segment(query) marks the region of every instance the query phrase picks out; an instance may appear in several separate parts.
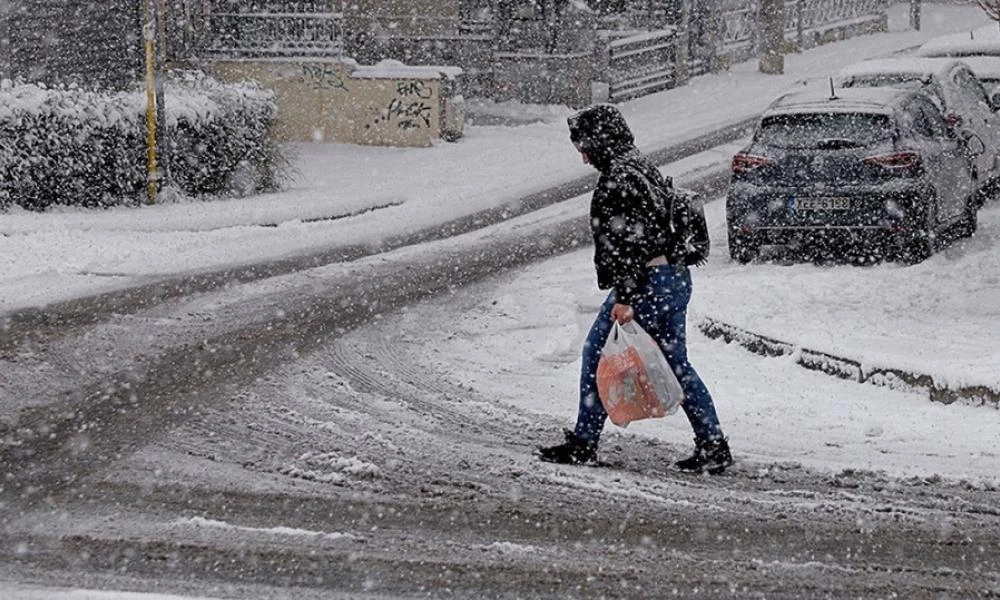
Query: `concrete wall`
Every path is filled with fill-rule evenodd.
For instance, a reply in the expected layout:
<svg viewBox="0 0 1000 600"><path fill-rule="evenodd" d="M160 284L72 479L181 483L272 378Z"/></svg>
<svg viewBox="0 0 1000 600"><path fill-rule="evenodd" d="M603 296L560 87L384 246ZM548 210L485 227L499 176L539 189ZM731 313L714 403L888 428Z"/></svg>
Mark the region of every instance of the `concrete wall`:
<svg viewBox="0 0 1000 600"><path fill-rule="evenodd" d="M461 136L464 120L460 97L454 96L451 76L458 74L455 68L411 67L395 64L364 67L349 60L327 59L248 59L214 62L209 69L220 79L230 81L254 80L276 94L278 113L274 134L279 141L331 142L410 147L430 146L437 138L454 139Z"/></svg>

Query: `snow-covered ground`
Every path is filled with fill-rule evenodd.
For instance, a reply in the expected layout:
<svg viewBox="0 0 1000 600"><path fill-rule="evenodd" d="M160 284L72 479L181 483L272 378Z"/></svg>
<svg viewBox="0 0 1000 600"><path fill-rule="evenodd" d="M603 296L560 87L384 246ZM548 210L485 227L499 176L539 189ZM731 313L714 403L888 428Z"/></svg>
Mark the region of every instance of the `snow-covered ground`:
<svg viewBox="0 0 1000 600"><path fill-rule="evenodd" d="M909 276L907 268L881 267L758 265L738 268L719 256L694 272L694 294L689 313L689 356L713 394L722 423L737 457L765 464L790 463L830 472L848 469L869 470L904 477L940 477L1000 483L996 468L1000 461L1000 410L960 402L948 405L928 401L927 392L863 384L842 380L797 366L794 354L770 359L702 335L694 326L706 312L761 328L786 340L808 340L807 347L836 350L867 363L917 367L936 376L999 383L995 368L1000 361L995 342L1000 324L1000 287L992 286L989 308L963 310L972 301L925 288L931 277ZM474 308L447 322L433 319L433 309L407 315L407 319L422 320L440 336L427 344L429 363L484 397L542 414L559 416L568 428L575 424L581 343L604 295L595 289L590 251L582 250L529 268L494 284L462 291L477 299ZM607 431L648 436L680 444L688 443L692 432L682 412L664 418L633 423L623 430L608 423ZM963 262L962 258L944 256L933 270Z"/></svg>
<svg viewBox="0 0 1000 600"><path fill-rule="evenodd" d="M122 592L95 590L57 589L47 587L0 583L0 591L6 600L215 600L210 598L199 596L185 596L162 594Z"/></svg>
<svg viewBox="0 0 1000 600"><path fill-rule="evenodd" d="M417 230L488 208L515 202L525 195L590 172L568 142L565 120L570 108L505 105L490 108L519 120L528 115L543 120L520 126L471 126L460 143L442 143L428 149L366 147L338 144L301 145L293 149L298 178L285 192L257 197L106 210L63 209L40 214L15 210L0 214L0 313L119 288L171 274L209 270L306 252L334 244L363 243ZM832 75L851 62L910 49L936 35L984 26L989 20L976 5L926 4L921 32L909 30L905 4L893 8L889 33L852 39L787 57L785 76L759 75L755 60L740 64L721 74L694 78L688 85L628 102L622 106L642 148L657 148L757 114L782 90L803 79ZM324 220L359 213L351 218Z"/></svg>
<svg viewBox="0 0 1000 600"><path fill-rule="evenodd" d="M901 476L965 478L973 485L998 485L1000 413L992 407L929 403L924 393L847 382L798 368L794 357L762 358L697 333L695 323L707 316L798 345L855 359L866 365L908 368L953 385L983 385L1000 391L998 336L1000 327L1000 205L987 205L978 234L913 267L889 264L868 267L770 263L738 266L725 257L722 202L707 206L715 248L710 265L697 271L689 321L691 359L712 390L738 460L795 463L822 470L865 469ZM0 313L47 304L177 273L207 270L305 252L335 243L372 242L507 203L555 182L590 173L566 139L564 107L533 108L506 105L490 109L516 117L537 109L542 120L517 127L472 126L462 142L425 149L368 148L342 145L305 145L297 148L298 181L286 192L260 197L100 211L65 210L42 214L16 211L0 215ZM456 293L467 295L460 314L442 311L440 299L407 311L405 318L435 333L425 359L482 396L571 423L575 414L579 343L603 295L595 288L589 250L580 250ZM644 149L657 147L757 113L782 89L803 78L830 75L853 61L910 48L935 35L983 26L988 20L976 6L923 4L923 31L906 30L906 5L894 7L890 33L847 41L787 57L784 77L758 75L755 62L736 65L727 73L697 78L687 86L630 102L622 107ZM174 596L52 589L0 583L0 596L14 600L174 600ZM584 214L587 198L581 197L489 230L431 244L460 245L520 223ZM680 414L611 431L685 443L691 433ZM385 208L337 220L318 220L375 208ZM681 175L698 160L667 169ZM389 254L399 256L428 249L403 249Z"/></svg>
<svg viewBox="0 0 1000 600"><path fill-rule="evenodd" d="M0 215L0 246L5 266L0 273L0 311L36 306L177 273L207 270L314 250L327 244L366 243L507 203L555 182L591 172L567 141L564 118L570 108L493 105L477 110L532 122L521 126L471 126L460 143L443 143L429 149L374 148L332 144L296 147L300 179L286 192L248 198L99 211L65 210L40 214L16 211ZM947 387L980 386L1000 391L1000 346L1000 207L995 202L982 209L979 232L916 266L886 264L867 267L769 263L742 266L727 260L723 201L712 201L706 208L716 246L709 267L696 270L689 329L708 317L804 348L858 361L865 369L898 368L929 375ZM694 335L696 361L718 389L720 405L751 400L773 428L824 433L794 437L794 441L828 439L844 403L831 401L826 385L850 391L849 401L869 411L858 427L864 443L856 449L843 439L823 442L850 450L817 454L878 468L985 475L976 456L991 456L1000 434L1000 414L988 407L942 406L913 401L916 395L839 382L813 383L814 373L798 384L782 385L796 358L754 359L754 376L774 369L769 380L751 382L720 357L742 352ZM729 72L694 79L690 85L632 101L622 106L643 148L655 148L755 114L779 91L803 79L834 73L851 61L910 49L934 35L982 26L988 20L977 7L927 4L922 32L908 31L905 5L894 8L888 34L858 38L787 57L785 76L769 77L757 73L755 60L734 66ZM488 362L507 363L509 372L541 377L521 361L554 354L576 361L577 344L602 296L595 286L588 250L544 262L515 279L494 298L468 344L446 343L436 351L461 364L482 351L485 374L476 386L523 389L527 385L506 380ZM403 256L480 240L510 228L575 218L586 213L587 194L479 232L390 253ZM726 166L734 144L664 168L676 176ZM561 372L558 399L535 408L571 415L575 375ZM912 446L927 446L924 453L959 457L969 468L946 468L905 458ZM524 318L533 321L533 336L545 348L503 335L502 323ZM896 439L882 432L899 430L899 448L865 452L872 442ZM471 318L467 315L441 327L460 330ZM954 433L941 435L958 415ZM361 212L341 220L313 220ZM902 460L875 460L892 455Z"/></svg>

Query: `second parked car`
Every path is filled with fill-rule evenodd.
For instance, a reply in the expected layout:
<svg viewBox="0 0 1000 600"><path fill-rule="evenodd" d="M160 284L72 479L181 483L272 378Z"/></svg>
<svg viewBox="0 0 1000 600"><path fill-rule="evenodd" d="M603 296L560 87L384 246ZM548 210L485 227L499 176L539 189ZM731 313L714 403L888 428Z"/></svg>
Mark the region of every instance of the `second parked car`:
<svg viewBox="0 0 1000 600"><path fill-rule="evenodd" d="M969 67L982 83L995 106L1000 106L1000 30L995 23L990 25L966 32L954 34L948 34L933 38L922 45L916 52L917 57L958 58Z"/></svg>
<svg viewBox="0 0 1000 600"><path fill-rule="evenodd" d="M964 149L973 169L973 175L978 187L986 195L992 194L996 182L1000 180L1000 116L982 84L967 65L955 59L918 57L914 58L892 58L868 60L853 64L842 70L838 82L838 87L871 87L895 86L923 88L938 105L966 145Z"/></svg>
<svg viewBox="0 0 1000 600"><path fill-rule="evenodd" d="M977 214L970 169L955 131L947 125L940 110L923 90L900 88L868 88L819 91L813 88L787 94L774 101L760 120L750 144L734 157L726 207L729 247L732 258L742 263L753 260L764 245L793 244L821 245L832 252L859 247L870 255L879 254L916 263L933 254L938 237L949 231L968 236L975 230Z"/></svg>

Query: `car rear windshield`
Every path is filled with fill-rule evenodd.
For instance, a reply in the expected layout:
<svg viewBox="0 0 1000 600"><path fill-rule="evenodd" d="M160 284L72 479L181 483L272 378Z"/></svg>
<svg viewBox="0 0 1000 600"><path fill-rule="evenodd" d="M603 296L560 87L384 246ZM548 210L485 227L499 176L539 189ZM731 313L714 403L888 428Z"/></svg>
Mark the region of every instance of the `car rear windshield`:
<svg viewBox="0 0 1000 600"><path fill-rule="evenodd" d="M804 113L797 114L773 115L764 119L756 135L756 141L770 146L782 148L840 148L870 145L874 141L888 139L893 135L888 115L864 113Z"/></svg>

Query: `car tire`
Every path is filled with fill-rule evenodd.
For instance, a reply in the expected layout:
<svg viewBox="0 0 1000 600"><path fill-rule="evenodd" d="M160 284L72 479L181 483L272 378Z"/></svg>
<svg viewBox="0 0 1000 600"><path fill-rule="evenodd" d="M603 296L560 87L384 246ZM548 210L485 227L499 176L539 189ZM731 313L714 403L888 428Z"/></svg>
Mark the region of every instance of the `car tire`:
<svg viewBox="0 0 1000 600"><path fill-rule="evenodd" d="M917 264L931 257L935 252L937 245L936 241L937 233L937 214L936 207L937 199L935 193L921 213L914 221L914 225L911 229L901 249L899 259L908 264Z"/></svg>
<svg viewBox="0 0 1000 600"><path fill-rule="evenodd" d="M754 260L760 254L760 244L753 235L741 234L730 231L728 237L729 249L730 257L741 264L746 264Z"/></svg>
<svg viewBox="0 0 1000 600"><path fill-rule="evenodd" d="M976 209L983 207L988 202L995 198L1000 190L1000 181L994 180L982 187L974 193L969 202Z"/></svg>
<svg viewBox="0 0 1000 600"><path fill-rule="evenodd" d="M958 239L972 237L978 228L978 212L977 203L974 199L970 199L966 206L963 216L957 224L955 228L955 238Z"/></svg>

